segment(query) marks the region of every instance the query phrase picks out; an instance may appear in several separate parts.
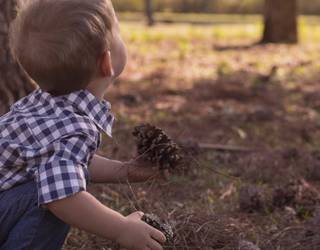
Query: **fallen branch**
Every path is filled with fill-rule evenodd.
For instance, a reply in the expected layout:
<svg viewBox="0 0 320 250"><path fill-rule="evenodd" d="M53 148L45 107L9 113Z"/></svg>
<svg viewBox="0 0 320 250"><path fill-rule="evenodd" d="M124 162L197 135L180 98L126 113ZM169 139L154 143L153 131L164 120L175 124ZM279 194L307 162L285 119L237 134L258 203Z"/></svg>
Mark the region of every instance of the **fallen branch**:
<svg viewBox="0 0 320 250"><path fill-rule="evenodd" d="M241 146L231 145L216 144L204 143L199 143L197 144L200 149L215 150L226 151L230 151L247 152L251 152L256 150L253 150L253 149Z"/></svg>

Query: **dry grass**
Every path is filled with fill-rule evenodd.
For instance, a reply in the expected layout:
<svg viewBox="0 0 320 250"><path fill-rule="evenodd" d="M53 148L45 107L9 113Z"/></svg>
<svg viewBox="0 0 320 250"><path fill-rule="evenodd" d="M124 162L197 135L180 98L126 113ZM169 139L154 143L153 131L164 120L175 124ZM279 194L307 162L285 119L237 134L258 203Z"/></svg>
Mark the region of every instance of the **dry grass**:
<svg viewBox="0 0 320 250"><path fill-rule="evenodd" d="M131 132L135 125L148 122L161 127L178 142L196 142L247 147L255 150L246 152L192 149L200 153L190 156L190 170L170 177L168 181L153 182L131 185L93 185L89 189L102 203L124 214L139 210L156 214L172 223L176 231L175 245L167 249L245 249L246 240L266 250L319 249L319 239L313 217L315 213L296 216L298 208L290 205L286 207L248 213L239 210L239 192L243 186L252 185L268 194L280 184L290 179L305 179L318 191L320 175L320 160L318 148L320 139L319 126L319 80L320 34L314 31L315 26L301 22L302 42L299 46L273 45L251 45L258 40L261 27L257 22L238 25L192 26L186 24L172 25L159 25L152 29L146 28L138 23L123 23L123 32L129 48L129 64L122 77L109 92L107 97L112 103L117 119L112 140L105 138L100 153L111 158L128 159L134 156L135 145ZM64 249L107 249L113 245L105 240L74 229L67 240Z"/></svg>

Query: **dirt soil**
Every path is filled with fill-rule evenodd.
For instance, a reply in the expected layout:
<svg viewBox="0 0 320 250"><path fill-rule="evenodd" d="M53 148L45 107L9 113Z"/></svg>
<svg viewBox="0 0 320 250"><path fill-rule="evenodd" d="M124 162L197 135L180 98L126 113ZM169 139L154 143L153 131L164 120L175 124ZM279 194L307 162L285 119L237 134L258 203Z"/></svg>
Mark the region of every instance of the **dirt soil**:
<svg viewBox="0 0 320 250"><path fill-rule="evenodd" d="M171 175L167 181L150 181L142 184L104 185L91 185L89 189L102 203L126 215L137 210L156 214L167 221L173 226L176 236L175 242L165 249L212 249L313 250L320 249L320 208L319 204L320 172L320 143L319 116L320 104L319 45L303 44L299 46L271 45L250 46L254 40L244 40L244 47L230 46L225 42L213 42L208 38L188 40L188 51L181 50L176 41L164 38L153 41L150 53L139 50L136 42L129 46L130 56L129 64L124 74L111 89L107 97L117 118L113 139L105 137L99 153L111 158L127 160L135 156L134 138L131 134L133 127L146 121L162 128L176 141L183 145L189 162L183 171ZM119 249L114 243L73 228L63 250L82 249ZM180 50L178 55L172 53Z"/></svg>

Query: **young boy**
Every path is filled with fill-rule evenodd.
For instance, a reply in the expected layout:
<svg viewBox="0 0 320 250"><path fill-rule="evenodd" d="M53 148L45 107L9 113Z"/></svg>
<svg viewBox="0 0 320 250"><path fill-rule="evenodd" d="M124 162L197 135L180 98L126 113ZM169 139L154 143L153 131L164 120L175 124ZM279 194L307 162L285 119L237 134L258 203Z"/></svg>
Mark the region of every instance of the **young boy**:
<svg viewBox="0 0 320 250"><path fill-rule="evenodd" d="M160 244L165 242L165 236L159 231L141 221L141 212L137 212L125 217L103 205L86 191L87 182L103 183L108 182L143 181L156 174L156 170L143 170L135 161L125 162L113 161L94 154L100 143L100 132L104 132L111 136L111 129L114 118L110 110L110 104L103 100L107 88L122 71L126 62L126 50L119 33L118 23L110 0L32 0L22 6L16 19L12 25L11 40L12 52L19 62L40 87L32 93L14 104L9 112L0 118L0 250L39 249L60 249L71 225L117 242L125 249L154 250L162 249Z"/></svg>

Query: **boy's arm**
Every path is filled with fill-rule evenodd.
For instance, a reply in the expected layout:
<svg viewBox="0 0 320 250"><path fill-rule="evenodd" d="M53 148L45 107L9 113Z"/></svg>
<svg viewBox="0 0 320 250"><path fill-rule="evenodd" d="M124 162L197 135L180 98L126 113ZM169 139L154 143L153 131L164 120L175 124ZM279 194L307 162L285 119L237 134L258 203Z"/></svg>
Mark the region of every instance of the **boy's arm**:
<svg viewBox="0 0 320 250"><path fill-rule="evenodd" d="M124 162L113 160L108 159L104 157L98 155L94 155L94 156L89 167L89 170L91 181L95 183L126 183L127 181L132 182L141 182L160 175L158 170L149 166L142 167L139 163L133 160L128 162Z"/></svg>
<svg viewBox="0 0 320 250"><path fill-rule="evenodd" d="M73 196L46 204L46 206L52 213L66 223L77 227L84 230L117 242L122 246L131 249L147 249L147 245L152 249L163 249L157 241L162 242L166 241L164 235L140 220L141 215L135 213L127 217L125 217L118 213L103 205L90 194L84 191L82 191Z"/></svg>

